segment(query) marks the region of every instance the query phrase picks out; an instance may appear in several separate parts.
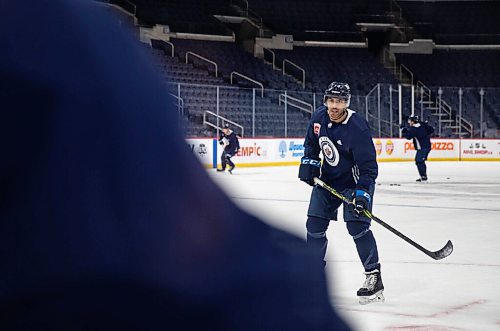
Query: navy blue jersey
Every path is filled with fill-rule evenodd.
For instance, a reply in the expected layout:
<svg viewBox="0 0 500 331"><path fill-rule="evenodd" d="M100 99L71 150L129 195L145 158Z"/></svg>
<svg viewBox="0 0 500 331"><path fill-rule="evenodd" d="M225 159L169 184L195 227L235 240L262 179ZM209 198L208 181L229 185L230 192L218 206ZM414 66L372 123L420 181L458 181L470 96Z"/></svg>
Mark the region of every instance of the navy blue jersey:
<svg viewBox="0 0 500 331"><path fill-rule="evenodd" d="M376 160L376 154L368 124L364 119L349 108L347 119L338 124L331 122L325 106L319 106L314 113L308 127L304 144L306 157L318 159L321 151L323 155L323 160L321 170L321 178L336 189L341 190L348 188L358 188L368 191L370 185L374 184L378 173L378 166Z"/></svg>
<svg viewBox="0 0 500 331"><path fill-rule="evenodd" d="M224 143L225 148L224 146L224 151L229 154L234 155L240 147L239 142L239 140L234 132L231 131L231 132L227 135L222 132L219 141Z"/></svg>
<svg viewBox="0 0 500 331"><path fill-rule="evenodd" d="M433 135L434 131L434 128L433 127L429 125L427 121L423 122L421 122L422 126L424 127L426 131L429 136L429 137Z"/></svg>
<svg viewBox="0 0 500 331"><path fill-rule="evenodd" d="M406 139L410 140L412 139L415 150L427 149L431 149L430 135L435 131L431 126L426 123L418 123L413 126L406 128L402 131L403 135Z"/></svg>

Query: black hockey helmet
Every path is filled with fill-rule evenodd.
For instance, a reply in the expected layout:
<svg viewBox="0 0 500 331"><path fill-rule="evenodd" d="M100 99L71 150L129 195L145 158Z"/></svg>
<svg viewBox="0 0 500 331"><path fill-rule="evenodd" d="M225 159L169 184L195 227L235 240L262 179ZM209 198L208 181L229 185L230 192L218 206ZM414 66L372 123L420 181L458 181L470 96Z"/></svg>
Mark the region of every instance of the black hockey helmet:
<svg viewBox="0 0 500 331"><path fill-rule="evenodd" d="M347 103L346 107L348 107L350 103L351 95L350 87L347 83L341 82L332 82L325 91L323 102L326 103L327 99L331 98L335 98L342 99L347 101Z"/></svg>
<svg viewBox="0 0 500 331"><path fill-rule="evenodd" d="M417 115L413 115L408 117L408 121L415 122L413 123L417 123L421 120L419 120L419 116Z"/></svg>

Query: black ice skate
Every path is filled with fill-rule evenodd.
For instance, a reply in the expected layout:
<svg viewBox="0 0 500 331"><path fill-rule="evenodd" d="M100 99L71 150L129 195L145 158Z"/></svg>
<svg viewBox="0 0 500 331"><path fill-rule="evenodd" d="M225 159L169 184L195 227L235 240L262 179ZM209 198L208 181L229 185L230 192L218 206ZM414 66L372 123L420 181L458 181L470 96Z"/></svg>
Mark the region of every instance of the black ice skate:
<svg viewBox="0 0 500 331"><path fill-rule="evenodd" d="M427 182L428 178L426 176L422 176L422 177L416 180L416 182Z"/></svg>
<svg viewBox="0 0 500 331"><path fill-rule="evenodd" d="M377 269L369 272L365 272L366 278L364 283L362 287L357 291L357 295L359 298L359 303L363 305L368 304L374 302L384 302L385 300L383 293L384 288L381 277L381 272Z"/></svg>
<svg viewBox="0 0 500 331"><path fill-rule="evenodd" d="M224 169L217 168L217 170L216 168L217 172L223 172L226 170Z"/></svg>
<svg viewBox="0 0 500 331"><path fill-rule="evenodd" d="M228 171L231 175L232 173L232 172L235 167L236 166L233 166L229 168Z"/></svg>

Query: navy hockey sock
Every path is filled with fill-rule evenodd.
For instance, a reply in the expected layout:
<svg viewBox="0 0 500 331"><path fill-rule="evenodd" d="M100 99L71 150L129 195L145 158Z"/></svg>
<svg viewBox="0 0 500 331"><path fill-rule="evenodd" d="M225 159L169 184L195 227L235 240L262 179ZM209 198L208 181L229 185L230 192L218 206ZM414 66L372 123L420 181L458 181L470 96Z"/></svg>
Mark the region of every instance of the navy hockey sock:
<svg viewBox="0 0 500 331"><path fill-rule="evenodd" d="M230 158L227 158L227 163L230 167L231 170L234 169L235 165L231 160Z"/></svg>
<svg viewBox="0 0 500 331"><path fill-rule="evenodd" d="M363 265L364 269L368 272L380 268L377 245L373 234L369 228L371 224L364 222L349 221L351 222L347 222L347 226L349 233L353 238L358 252L359 257Z"/></svg>
<svg viewBox="0 0 500 331"><path fill-rule="evenodd" d="M421 178L425 178L427 177L426 172L426 166L425 162L418 162L416 163L419 174Z"/></svg>
<svg viewBox="0 0 500 331"><path fill-rule="evenodd" d="M314 253L318 258L318 260L324 261L324 258L326 253L328 241L326 235L326 231L329 224L329 220L316 217L308 217L306 224L307 232L307 245Z"/></svg>

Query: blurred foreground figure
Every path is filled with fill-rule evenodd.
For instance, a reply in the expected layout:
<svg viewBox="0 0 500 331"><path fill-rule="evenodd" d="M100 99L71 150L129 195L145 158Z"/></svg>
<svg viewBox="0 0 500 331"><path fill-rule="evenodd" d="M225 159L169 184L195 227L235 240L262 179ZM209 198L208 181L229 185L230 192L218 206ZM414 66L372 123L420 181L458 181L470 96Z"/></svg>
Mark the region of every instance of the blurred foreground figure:
<svg viewBox="0 0 500 331"><path fill-rule="evenodd" d="M2 47L0 54L0 115L0 140L2 155L0 166L0 330L348 330L330 307L323 271L304 251L302 241L271 228L240 210L211 182L205 171L189 151L177 126L175 110L145 53L92 2L47 0L5 1L0 4L0 40Z"/></svg>

